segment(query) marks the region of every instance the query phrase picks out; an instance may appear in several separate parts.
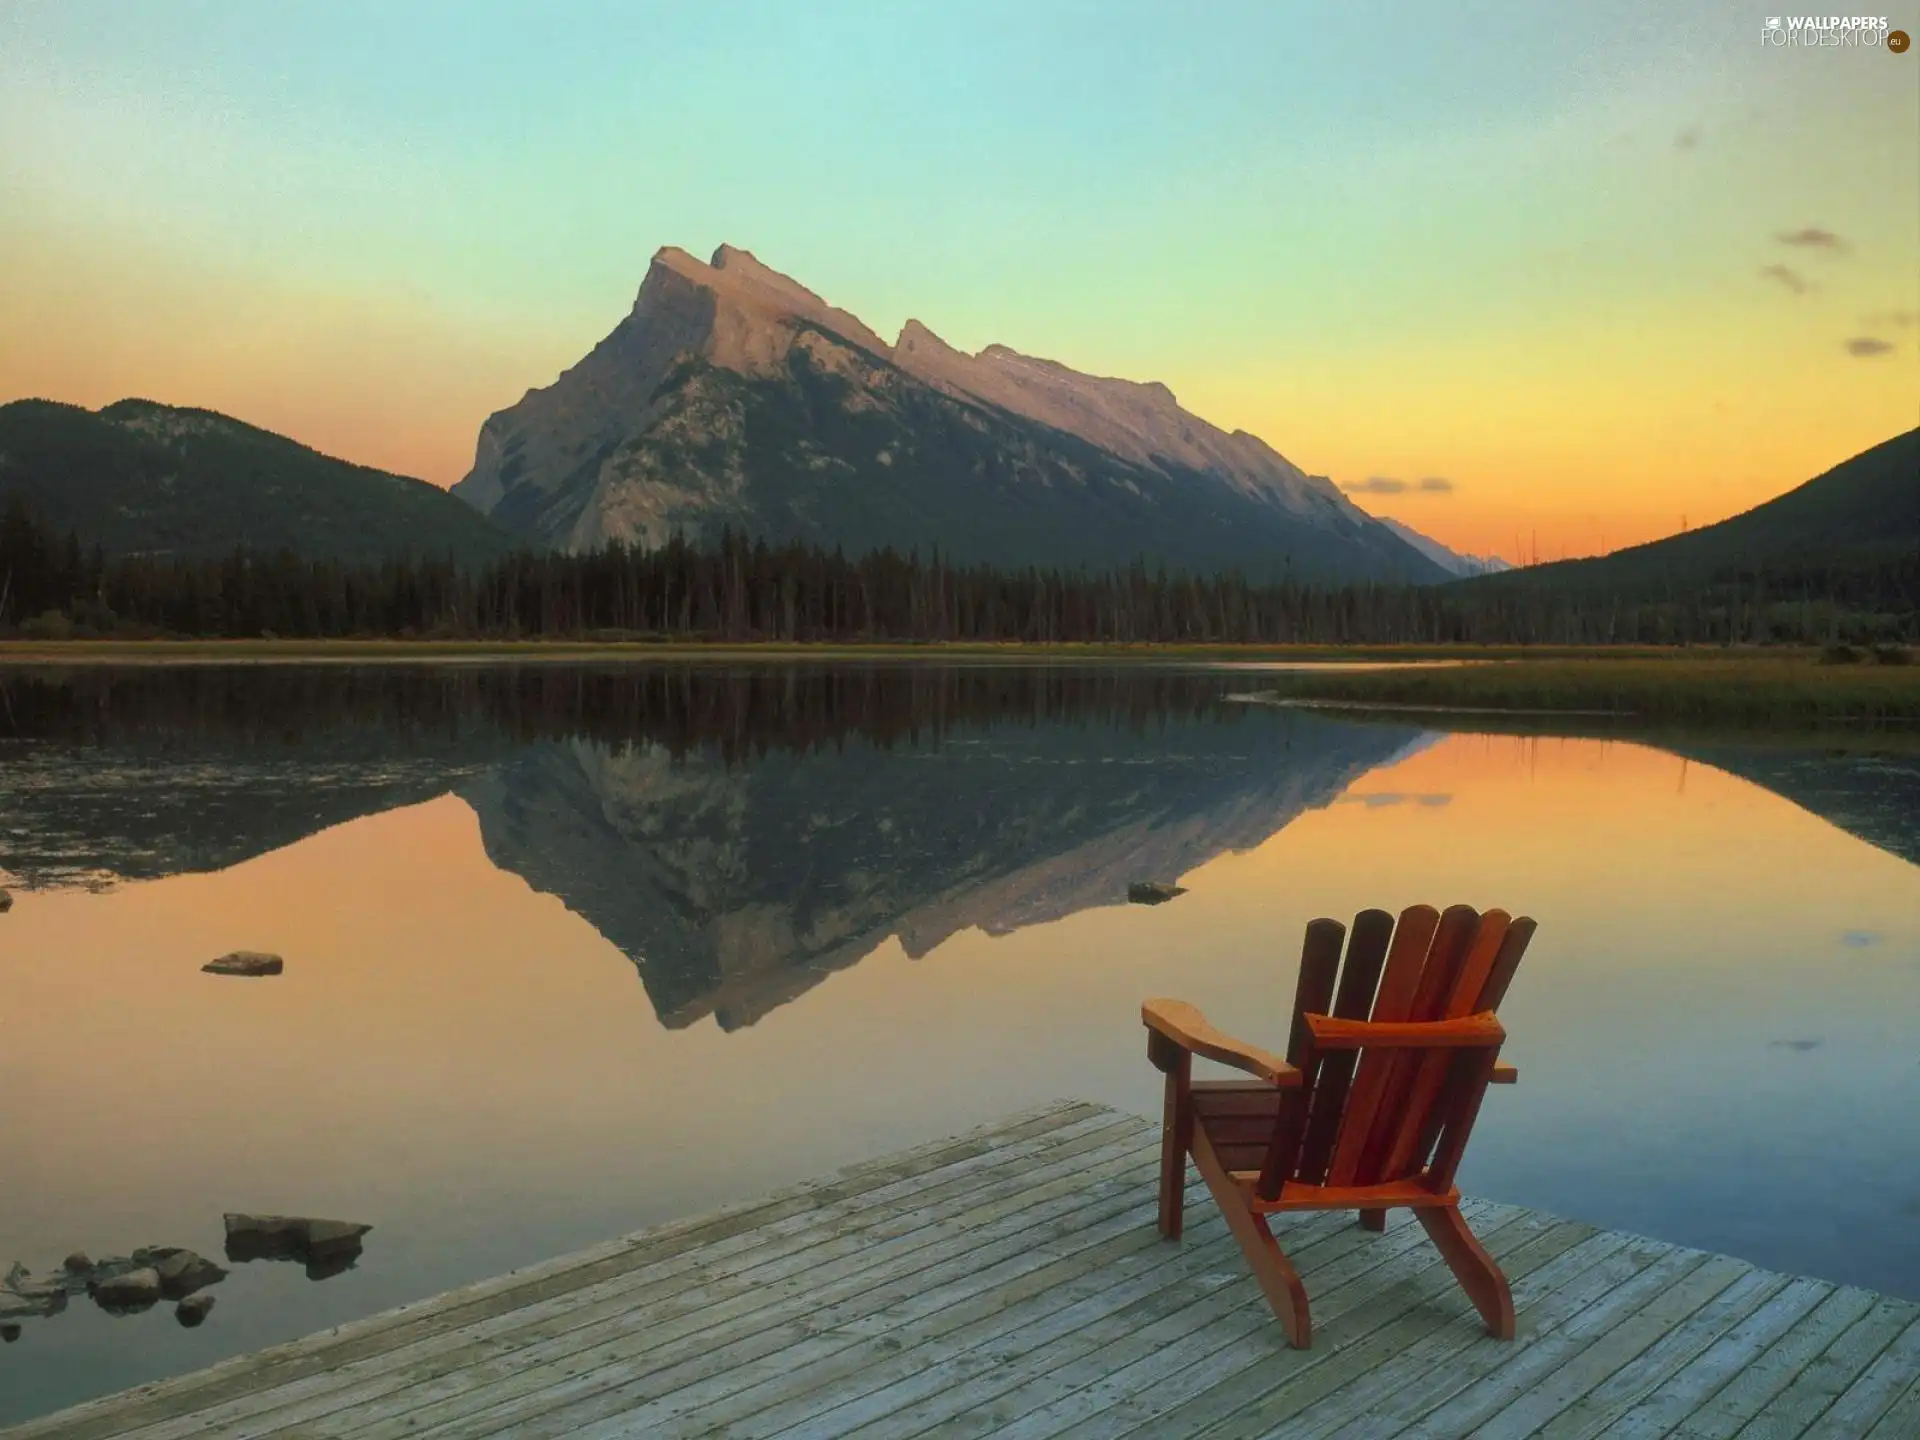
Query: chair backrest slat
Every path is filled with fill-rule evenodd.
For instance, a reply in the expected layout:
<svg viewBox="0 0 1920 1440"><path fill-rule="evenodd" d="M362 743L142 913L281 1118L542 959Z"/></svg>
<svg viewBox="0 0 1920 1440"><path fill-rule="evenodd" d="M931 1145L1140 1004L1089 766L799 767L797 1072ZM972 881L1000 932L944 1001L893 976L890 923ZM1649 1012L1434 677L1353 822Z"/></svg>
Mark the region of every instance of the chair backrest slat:
<svg viewBox="0 0 1920 1440"><path fill-rule="evenodd" d="M1346 938L1346 926L1330 919L1315 919L1307 927L1298 975L1287 1055L1290 1064L1297 1064L1311 1042L1304 1016L1310 1013L1326 1014L1333 1000L1341 959L1342 945Z"/></svg>
<svg viewBox="0 0 1920 1440"><path fill-rule="evenodd" d="M1443 1192L1453 1185L1456 1172L1490 1081L1498 1049L1476 1049L1454 1052L1441 1100L1435 1108L1434 1134L1426 1140L1416 1163L1423 1161L1427 1150L1433 1150L1433 1159L1427 1170L1427 1183L1435 1192Z"/></svg>
<svg viewBox="0 0 1920 1440"><path fill-rule="evenodd" d="M1513 921L1507 932L1500 951L1481 991L1470 1007L1469 1013L1485 1010L1497 1010L1501 1004L1536 928L1536 921L1524 916Z"/></svg>
<svg viewBox="0 0 1920 1440"><path fill-rule="evenodd" d="M1513 923L1512 917L1502 910L1494 909L1482 913L1475 935L1443 1004L1433 1019L1453 1019L1474 1013L1483 1007L1477 1003L1505 947L1506 938Z"/></svg>
<svg viewBox="0 0 1920 1440"><path fill-rule="evenodd" d="M1394 932L1369 1018L1378 1021L1407 1020L1441 916L1430 906L1415 906L1403 911ZM1387 1078L1388 1055L1368 1054L1360 1057L1328 1168L1326 1183L1338 1186L1353 1185L1364 1144L1379 1111Z"/></svg>
<svg viewBox="0 0 1920 1440"><path fill-rule="evenodd" d="M1315 919L1307 927L1297 981L1287 1061L1303 1072L1301 1084L1282 1097L1258 1184L1258 1192L1271 1200L1295 1173L1316 1083L1312 1038L1304 1017L1313 1013L1324 1014L1332 1002L1347 928L1332 919Z"/></svg>
<svg viewBox="0 0 1920 1440"><path fill-rule="evenodd" d="M1324 1183L1347 1103L1358 1055L1356 1051L1335 1051L1323 1057L1316 1077L1307 1127L1294 1177L1308 1184ZM1370 909L1355 916L1332 1014L1340 1018L1362 1020L1369 1018L1395 926L1395 917L1384 910Z"/></svg>

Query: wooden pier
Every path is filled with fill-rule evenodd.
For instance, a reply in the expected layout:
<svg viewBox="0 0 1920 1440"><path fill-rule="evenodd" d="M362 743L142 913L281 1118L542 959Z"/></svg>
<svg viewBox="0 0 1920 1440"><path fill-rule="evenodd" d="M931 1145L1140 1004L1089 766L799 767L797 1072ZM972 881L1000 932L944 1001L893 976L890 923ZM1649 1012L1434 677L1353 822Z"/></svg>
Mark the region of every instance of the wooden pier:
<svg viewBox="0 0 1920 1440"><path fill-rule="evenodd" d="M1281 1234L1313 1297L1314 1348L1290 1350L1212 1204L1195 1188L1186 1239L1170 1245L1155 1234L1158 1125L1090 1104L1065 1102L751 1203L665 1226L284 1345L21 1424L5 1438L454 1440L458 1437L864 1437L1352 1437L1834 1437L1849 1440L1911 1440L1920 1435L1920 1305L1498 1204L1469 1202L1465 1213L1513 1282L1519 1339L1492 1340L1420 1228L1400 1214L1385 1234L1368 1233L1347 1212L1284 1217Z"/></svg>

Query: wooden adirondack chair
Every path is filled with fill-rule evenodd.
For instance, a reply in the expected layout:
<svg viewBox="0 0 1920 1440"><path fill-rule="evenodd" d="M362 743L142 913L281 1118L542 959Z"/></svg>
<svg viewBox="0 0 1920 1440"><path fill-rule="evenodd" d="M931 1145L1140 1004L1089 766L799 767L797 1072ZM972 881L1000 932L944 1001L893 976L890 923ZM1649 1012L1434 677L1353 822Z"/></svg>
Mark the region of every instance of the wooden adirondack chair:
<svg viewBox="0 0 1920 1440"><path fill-rule="evenodd" d="M1346 927L1328 918L1308 924L1285 1059L1217 1031L1191 1004L1151 999L1142 1008L1152 1063L1166 1075L1159 1227L1164 1237L1180 1238L1188 1155L1215 1199L1293 1347L1307 1348L1311 1340L1309 1304L1301 1279L1272 1236L1266 1215L1297 1210L1356 1209L1367 1229L1383 1230L1388 1209L1410 1207L1497 1338L1512 1339L1516 1322L1507 1279L1464 1222L1454 1178L1488 1083L1512 1083L1517 1073L1496 1059L1505 1034L1495 1015L1536 927L1532 919L1458 905L1443 913L1418 905L1398 917L1373 909L1358 914L1341 964ZM1253 1080L1193 1081L1190 1066L1196 1054L1247 1072Z"/></svg>

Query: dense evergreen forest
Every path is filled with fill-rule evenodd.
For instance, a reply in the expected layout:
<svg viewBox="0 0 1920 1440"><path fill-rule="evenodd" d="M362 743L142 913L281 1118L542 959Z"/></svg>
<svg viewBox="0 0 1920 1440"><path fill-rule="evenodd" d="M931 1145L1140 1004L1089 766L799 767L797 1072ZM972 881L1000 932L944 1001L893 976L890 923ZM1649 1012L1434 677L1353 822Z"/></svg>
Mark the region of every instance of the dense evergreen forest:
<svg viewBox="0 0 1920 1440"><path fill-rule="evenodd" d="M237 551L221 560L139 554L110 558L52 530L16 501L0 517L0 631L50 639L78 635L323 638L683 638L722 641L985 641L1150 643L1682 643L1867 641L1920 638L1920 554L1849 566L1804 565L1773 573L1724 570L1707 580L1657 582L1616 595L1513 575L1443 586L1253 584L1236 574L1198 576L1134 566L1124 571L1006 570L884 550L855 558L797 545L774 549L731 532L705 550L676 541L650 553L617 547L586 555L515 553L475 569L429 558L361 564Z"/></svg>

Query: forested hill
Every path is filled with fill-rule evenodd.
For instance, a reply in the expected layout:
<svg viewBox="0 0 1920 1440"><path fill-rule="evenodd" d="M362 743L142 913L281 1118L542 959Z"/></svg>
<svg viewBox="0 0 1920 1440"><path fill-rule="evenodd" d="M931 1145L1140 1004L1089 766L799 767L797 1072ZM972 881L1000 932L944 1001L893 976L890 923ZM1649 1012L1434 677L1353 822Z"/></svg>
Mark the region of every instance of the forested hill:
<svg viewBox="0 0 1920 1440"><path fill-rule="evenodd" d="M1773 500L1716 524L1597 558L1562 562L1465 581L1455 588L1493 594L1533 591L1573 597L1607 597L1628 605L1741 598L1747 603L1831 602L1837 609L1894 615L1920 608L1920 427L1875 446Z"/></svg>
<svg viewBox="0 0 1920 1440"><path fill-rule="evenodd" d="M882 549L852 556L797 542L776 547L725 527L711 546L675 539L652 551L615 544L583 554L507 552L476 566L458 564L452 545L407 542L411 558L316 558L314 545L271 534L255 544L229 539L217 553L99 553L32 514L20 496L0 497L0 633L327 637L382 635L497 636L672 636L789 642L895 640L1166 643L1633 643L1876 642L1920 639L1920 524L1914 511L1920 431L1873 449L1775 502L1715 527L1621 555L1439 585L1261 583L1243 573L1170 572L1140 564L1114 569L956 564L946 554ZM374 485L417 485L311 456ZM161 412L205 427L234 424L199 412ZM10 465L19 452L0 434Z"/></svg>
<svg viewBox="0 0 1920 1440"><path fill-rule="evenodd" d="M129 398L94 412L72 405L30 399L0 406L0 503L17 496L51 529L114 556L140 554L190 558L221 557L241 548L262 556L287 548L308 559L371 564L407 555L475 566L504 554L516 544L498 526L437 486L323 455L292 440L211 411L177 408Z"/></svg>

